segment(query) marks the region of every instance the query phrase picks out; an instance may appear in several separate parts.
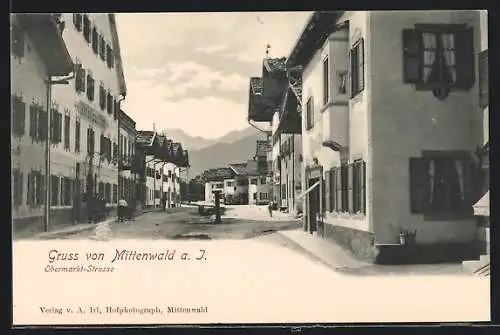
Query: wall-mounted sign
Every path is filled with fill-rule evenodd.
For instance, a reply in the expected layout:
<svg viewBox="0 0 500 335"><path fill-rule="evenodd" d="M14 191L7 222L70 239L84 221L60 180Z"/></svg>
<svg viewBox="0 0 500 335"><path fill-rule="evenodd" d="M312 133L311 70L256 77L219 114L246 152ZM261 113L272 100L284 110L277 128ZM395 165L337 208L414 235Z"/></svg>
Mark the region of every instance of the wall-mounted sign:
<svg viewBox="0 0 500 335"><path fill-rule="evenodd" d="M90 106L82 101L79 101L75 103L75 107L77 111L80 115L81 116L86 119L92 123L100 126L103 128L107 128L107 121L105 117L100 113Z"/></svg>

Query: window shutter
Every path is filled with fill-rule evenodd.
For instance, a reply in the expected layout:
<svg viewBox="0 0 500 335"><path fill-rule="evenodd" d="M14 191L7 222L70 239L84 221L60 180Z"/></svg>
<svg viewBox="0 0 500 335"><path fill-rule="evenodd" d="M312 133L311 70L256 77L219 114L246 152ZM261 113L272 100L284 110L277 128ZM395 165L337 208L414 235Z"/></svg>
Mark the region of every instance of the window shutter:
<svg viewBox="0 0 500 335"><path fill-rule="evenodd" d="M364 38L361 38L357 47L358 51L357 52L358 56L357 58L358 64L356 64L358 67L358 80L359 84L358 87L358 91L361 92L364 90Z"/></svg>
<svg viewBox="0 0 500 335"><path fill-rule="evenodd" d="M488 49L479 54L479 99L481 108L486 108L489 104L489 88L488 53Z"/></svg>
<svg viewBox="0 0 500 335"><path fill-rule="evenodd" d="M422 79L422 67L423 45L422 36L421 32L411 29L403 29L403 83L419 83Z"/></svg>
<svg viewBox="0 0 500 335"><path fill-rule="evenodd" d="M28 172L27 177L27 191L26 204L29 205L33 202L31 200L32 188L32 177L33 177L32 173Z"/></svg>
<svg viewBox="0 0 500 335"><path fill-rule="evenodd" d="M428 167L427 161L423 158L410 158L410 165L409 169L410 181L410 205L411 213L424 213L430 204L430 187Z"/></svg>
<svg viewBox="0 0 500 335"><path fill-rule="evenodd" d="M57 116L58 120L57 121L57 130L58 142L59 144L62 140L62 133L63 123L62 125L63 120L62 113L59 113L58 111Z"/></svg>
<svg viewBox="0 0 500 335"><path fill-rule="evenodd" d="M39 140L43 141L47 139L47 122L48 118L46 110L45 112L42 107L38 107L38 116L39 114L38 121L39 121L38 126L38 132Z"/></svg>
<svg viewBox="0 0 500 335"><path fill-rule="evenodd" d="M349 213L353 213L354 206L353 191L353 173L354 169L353 168L353 164L349 164L347 168L347 179L348 183L347 187L348 193L348 211Z"/></svg>
<svg viewBox="0 0 500 335"><path fill-rule="evenodd" d="M91 130L89 127L87 130L87 152L90 153L91 153L91 143L90 145L91 139Z"/></svg>
<svg viewBox="0 0 500 335"><path fill-rule="evenodd" d="M360 211L361 213L366 214L366 163L367 162L363 161L359 164L361 164L360 169L359 187L360 197Z"/></svg>
<svg viewBox="0 0 500 335"><path fill-rule="evenodd" d="M329 198L330 206L330 212L333 212L336 208L336 194L337 190L336 185L336 170L337 169L333 168L329 171L330 175L330 200Z"/></svg>
<svg viewBox="0 0 500 335"><path fill-rule="evenodd" d="M331 198L330 191L330 183L331 185L330 178L330 171L327 171L325 174L324 191L325 195L324 200L325 207L324 210L326 212L330 212L331 207L330 204L330 196Z"/></svg>
<svg viewBox="0 0 500 335"><path fill-rule="evenodd" d="M475 79L474 47L473 27L469 27L471 28L466 28L456 34L456 57L457 77L457 81L455 87L463 89L468 90L473 86Z"/></svg>
<svg viewBox="0 0 500 335"><path fill-rule="evenodd" d="M336 208L338 212L341 212L343 207L342 200L342 177L341 168L337 168L335 169L336 173L336 186L337 194L336 192L337 197Z"/></svg>
<svg viewBox="0 0 500 335"><path fill-rule="evenodd" d="M46 176L40 172L38 172L37 189L37 197L39 200L38 204L44 204L45 202L44 192L45 190L45 178Z"/></svg>

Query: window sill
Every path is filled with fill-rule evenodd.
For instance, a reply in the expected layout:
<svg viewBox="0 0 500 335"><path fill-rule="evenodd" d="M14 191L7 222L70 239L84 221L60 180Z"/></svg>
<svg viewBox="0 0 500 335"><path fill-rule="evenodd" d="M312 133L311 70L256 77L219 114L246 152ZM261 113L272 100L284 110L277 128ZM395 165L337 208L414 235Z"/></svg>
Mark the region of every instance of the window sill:
<svg viewBox="0 0 500 335"><path fill-rule="evenodd" d="M435 221L433 222L452 221L465 221L473 219L474 217L472 212L462 213L451 213L444 212L440 213L427 213L419 214L423 216L423 220L426 222L430 222Z"/></svg>
<svg viewBox="0 0 500 335"><path fill-rule="evenodd" d="M348 104L348 102L347 101L339 100L332 100L324 104L320 109L320 113L323 113L331 107L336 106L347 106Z"/></svg>
<svg viewBox="0 0 500 335"><path fill-rule="evenodd" d="M338 212L332 211L334 212L327 212L327 215L334 219L341 219L360 220L364 220L366 217L366 215L362 213L352 213L342 212Z"/></svg>

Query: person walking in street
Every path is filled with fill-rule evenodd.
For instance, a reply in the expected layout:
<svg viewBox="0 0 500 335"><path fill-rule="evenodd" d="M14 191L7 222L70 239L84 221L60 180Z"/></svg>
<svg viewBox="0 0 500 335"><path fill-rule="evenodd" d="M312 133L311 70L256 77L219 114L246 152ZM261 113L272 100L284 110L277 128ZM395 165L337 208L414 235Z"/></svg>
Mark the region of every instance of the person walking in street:
<svg viewBox="0 0 500 335"><path fill-rule="evenodd" d="M273 203L273 201L269 201L268 208L269 213L270 217L272 217Z"/></svg>
<svg viewBox="0 0 500 335"><path fill-rule="evenodd" d="M128 208L128 204L126 200L122 197L118 202L118 218L119 222L123 222L126 215L126 212Z"/></svg>
<svg viewBox="0 0 500 335"><path fill-rule="evenodd" d="M164 194L162 198L162 210L165 211L166 211L166 205L167 201L166 194Z"/></svg>

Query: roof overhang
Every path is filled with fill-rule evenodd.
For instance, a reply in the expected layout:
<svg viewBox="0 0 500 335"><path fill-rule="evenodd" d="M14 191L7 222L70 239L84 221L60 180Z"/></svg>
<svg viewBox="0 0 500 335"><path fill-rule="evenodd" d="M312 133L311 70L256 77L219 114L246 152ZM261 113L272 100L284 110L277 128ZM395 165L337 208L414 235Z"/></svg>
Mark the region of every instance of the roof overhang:
<svg viewBox="0 0 500 335"><path fill-rule="evenodd" d="M318 48L321 47L331 33L336 30L337 21L344 12L345 11L316 11L311 16L307 22L302 32L294 46L287 60L286 67L288 68L298 66L305 66L313 56Z"/></svg>
<svg viewBox="0 0 500 335"><path fill-rule="evenodd" d="M58 23L52 14L31 14L15 14L20 24L25 28L42 60L44 62L48 76L66 76L74 71L74 64L64 41L62 37L62 33Z"/></svg>

